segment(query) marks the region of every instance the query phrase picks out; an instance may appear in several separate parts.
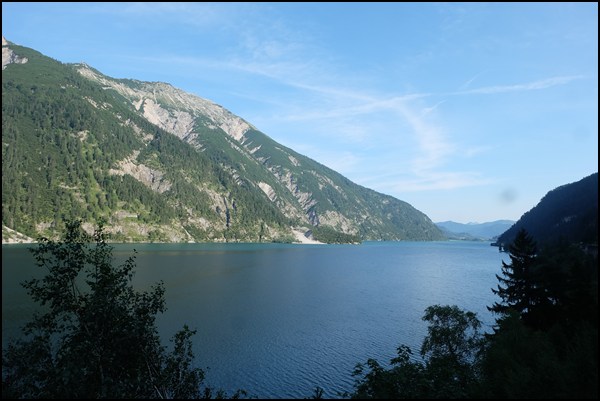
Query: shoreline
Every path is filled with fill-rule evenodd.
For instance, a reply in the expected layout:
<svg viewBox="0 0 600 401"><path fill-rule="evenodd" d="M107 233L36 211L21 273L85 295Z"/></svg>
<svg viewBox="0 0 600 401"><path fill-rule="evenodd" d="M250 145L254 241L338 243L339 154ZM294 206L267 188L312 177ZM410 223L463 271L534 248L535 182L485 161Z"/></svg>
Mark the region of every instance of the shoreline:
<svg viewBox="0 0 600 401"><path fill-rule="evenodd" d="M3 231L6 230L10 236L6 238L3 234L2 241L2 245L36 244L38 241L32 238L23 235L7 227L3 227ZM291 244L312 245L324 245L325 243L308 238L305 236L303 231L295 229L292 230L295 240ZM128 243L134 244L141 243L153 243L151 242L125 242ZM225 243L223 242L205 242L208 243ZM121 243L120 241L115 243ZM190 243L196 243L195 241Z"/></svg>

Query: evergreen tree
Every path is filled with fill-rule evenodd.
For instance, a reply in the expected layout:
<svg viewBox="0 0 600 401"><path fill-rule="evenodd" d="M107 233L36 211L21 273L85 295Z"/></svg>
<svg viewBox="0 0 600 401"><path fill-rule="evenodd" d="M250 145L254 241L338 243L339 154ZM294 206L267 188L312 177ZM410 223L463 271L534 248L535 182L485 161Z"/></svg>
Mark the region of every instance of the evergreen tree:
<svg viewBox="0 0 600 401"><path fill-rule="evenodd" d="M535 285L533 278L533 270L536 260L536 243L524 228L518 232L514 241L508 248L511 262L507 264L506 262L502 261L502 273L503 277L496 275L499 282L497 289L492 289L493 293L501 298L501 302L495 302L491 307L487 307L490 311L504 316L511 310L517 312L522 318L526 319L532 308L536 304Z"/></svg>

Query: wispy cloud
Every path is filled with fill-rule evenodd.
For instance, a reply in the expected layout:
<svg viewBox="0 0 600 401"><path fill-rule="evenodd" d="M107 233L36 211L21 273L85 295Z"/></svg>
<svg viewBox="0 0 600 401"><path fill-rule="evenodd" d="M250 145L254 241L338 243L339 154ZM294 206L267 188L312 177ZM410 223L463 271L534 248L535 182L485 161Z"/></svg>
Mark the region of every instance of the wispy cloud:
<svg viewBox="0 0 600 401"><path fill-rule="evenodd" d="M171 21L178 17L182 23L206 25L217 21L224 24L218 29L236 38L236 44L221 52L222 58L204 58L197 56L171 54L155 57L155 61L184 65L207 71L230 71L241 72L252 79L273 86L268 96L275 107L258 120L279 122L284 128L286 123L302 123L302 129L311 130L313 137L322 136L315 143L327 143L331 150L311 148L306 151L326 164L340 171L361 171L360 164L377 162L364 152L356 151L358 145L371 146L379 152L395 148L415 146L402 154L408 155L406 159L384 161L395 164L389 168L403 173L384 177L375 172L371 178L363 176L362 183L396 192L450 189L487 184L489 180L476 171L449 171L453 161L459 158L471 157L490 149L462 144L456 138L457 134L443 119L445 103L455 96L488 95L541 90L570 83L585 78L581 75L558 76L524 83L471 87L484 72L479 72L464 82L457 91L445 93L416 92L399 95L385 89L375 89L357 84L356 70L350 75L344 67L324 55L325 51L308 32L294 32L290 26L284 24L274 15L262 16L259 21L251 20L242 12L230 13L216 5L203 6L185 3L136 4L128 5L127 12L155 16L164 13ZM455 23L460 23L463 13L457 13ZM300 144L294 146L287 141L287 145L302 151ZM241 88L239 96L247 96Z"/></svg>
<svg viewBox="0 0 600 401"><path fill-rule="evenodd" d="M421 117L424 117L433 112L442 104L446 102L446 100L442 100L434 105L435 106L428 107L424 107L421 111Z"/></svg>
<svg viewBox="0 0 600 401"><path fill-rule="evenodd" d="M360 137L364 143L373 143L388 152L395 147L404 148L411 142L416 143L416 148L409 152L409 159L400 159L392 154L386 158L372 159L368 155L359 159L368 165L379 165L384 162L393 171L384 176L375 171L372 176L357 164L357 159L353 159L351 166L345 165L340 167L353 167L361 176L360 180L363 184L375 187L385 192L384 188L392 188L399 193L413 191L444 189L451 189L475 185L481 185L486 182L475 172L442 171L447 162L456 155L459 147L453 143L443 126L435 123L432 115L443 102L439 102L432 106L423 105L419 100L424 98L424 95L409 96L377 99L369 96L369 102L360 103L345 109L337 109L332 112L318 112L294 117L313 121L317 118L328 118L335 121L337 126L341 128L344 121L359 113L367 115L380 115L385 112L385 122L387 129L370 130L366 128L355 134L351 133L352 127L347 127L342 130L346 138L350 136ZM326 164L332 166L339 164L337 160L327 158ZM471 155L484 150L472 148ZM411 141L406 139L411 136Z"/></svg>
<svg viewBox="0 0 600 401"><path fill-rule="evenodd" d="M471 84L480 76L484 73L482 72L476 74L461 85L459 89L460 91L464 91L468 89Z"/></svg>
<svg viewBox="0 0 600 401"><path fill-rule="evenodd" d="M405 190L446 189L478 184L481 182L472 178L477 173L445 172L439 171L457 150L457 146L453 144L441 126L432 122L430 118L446 100L439 101L431 106L420 106L418 101L434 95L430 93L414 93L398 96L376 95L339 86L325 85L315 82L314 76L319 76L318 82L323 79L324 74L311 74L306 71L315 73L319 69L314 65L307 65L303 61L301 65L290 63L278 63L228 64L229 68L241 69L249 73L268 77L283 85L302 90L318 98L317 103L335 105L331 107L316 107L288 112L278 112L279 119L287 121L326 121L328 139L337 136L341 139L358 143L380 141L395 142L393 137L381 137L391 131L400 132L401 137L412 136L417 148L408 166L416 180L403 181L403 186L397 183L393 186ZM340 172L357 166L357 158L352 159L352 163L340 163L338 159L325 157L327 165L340 167ZM382 117L382 112L388 126L386 130L375 128ZM371 126L364 124L373 115ZM368 117L358 122L357 116Z"/></svg>
<svg viewBox="0 0 600 401"><path fill-rule="evenodd" d="M291 114L286 117L291 121L306 120L313 120L337 118L377 113L383 111L396 110L396 103L413 100L427 95L418 94L394 97L390 99L382 98L381 99L354 91L334 90L330 91L325 87L311 87L316 91L322 94L327 94L335 98L337 103L346 103L346 105L336 107L324 110L318 109L305 110L298 114ZM350 100L360 100L357 102L347 102Z"/></svg>
<svg viewBox="0 0 600 401"><path fill-rule="evenodd" d="M480 154L485 153L493 149L491 146L475 146L477 147L473 147L467 148L462 150L462 153L465 157L470 158Z"/></svg>
<svg viewBox="0 0 600 401"><path fill-rule="evenodd" d="M110 14L130 18L135 17L139 18L158 17L165 21L175 21L181 24L191 25L196 27L201 26L226 23L227 18L223 11L226 11L222 4L214 3L167 2L128 2L117 5L109 3L92 3L86 8L86 12ZM235 13L238 7L234 8L229 7L228 13Z"/></svg>
<svg viewBox="0 0 600 401"><path fill-rule="evenodd" d="M368 177L362 177L360 181L364 185L378 189L384 192L391 192L399 194L411 192L433 191L440 190L450 190L468 187L486 185L492 183L493 179L483 177L481 173L473 172L446 172L438 171L420 175L393 173L381 176L375 175Z"/></svg>
<svg viewBox="0 0 600 401"><path fill-rule="evenodd" d="M81 12L88 14L95 14L128 18L141 18L145 19L155 17L159 17L178 20L181 23L189 24L196 20L195 24L204 22L205 18L196 19L193 17L200 17L199 8L191 3L178 3L158 2L154 3L146 2L128 2L119 4L111 3L89 3L87 7L80 9ZM204 17L211 14L208 10L210 6L208 4L204 7L206 10Z"/></svg>
<svg viewBox="0 0 600 401"><path fill-rule="evenodd" d="M389 168L404 171L402 177L397 174L387 178L378 177L376 171L372 178L363 176L360 183L376 188L381 191L399 194L407 192L446 190L490 184L490 180L476 171L449 171L447 165L458 157L472 157L490 149L482 147L466 147L456 144L448 130L438 118L447 99L428 104L427 99L467 95L489 95L523 91L542 90L584 78L579 75L555 77L521 84L489 86L449 93L412 93L401 96L389 96L385 94L375 94L337 84L340 79L329 72L334 68L309 60L297 60L293 57L285 57L279 52L274 51L270 54L256 55L261 59L246 63L233 59L219 61L202 59L169 57L170 63L186 63L207 68L235 70L268 78L275 83L297 89L307 97L303 100L295 99L287 104L280 102L267 119L283 122L301 122L313 125L313 135L326 135L329 143L333 141L378 146L385 142L390 146L399 139L384 135L394 131L404 138L410 136L417 145L409 159L401 163L390 160L394 165ZM376 162L347 150L331 151L304 148L287 142L286 145L308 154L341 173L365 170L361 165ZM466 87L476 80L475 76L462 86ZM332 85L322 84L327 80L331 81ZM387 125L387 129L381 129L382 124Z"/></svg>
<svg viewBox="0 0 600 401"><path fill-rule="evenodd" d="M570 76L562 76L545 79L522 84L505 85L491 86L462 91L454 92L455 95L478 94L493 94L509 92L528 91L546 89L555 86L567 84L575 80L583 79L585 77L581 75L574 75Z"/></svg>
<svg viewBox="0 0 600 401"><path fill-rule="evenodd" d="M491 179L482 177L480 173L474 172L431 172L425 176L417 176L417 178L405 183L398 183L396 188L408 191L441 190L439 189L447 190L467 187L484 185L488 184L492 181Z"/></svg>
<svg viewBox="0 0 600 401"><path fill-rule="evenodd" d="M393 102L395 109L399 114L409 125L412 131L415 136L421 153L413 160L412 167L414 172L418 174L423 174L432 170L440 166L445 158L451 154L455 148L448 140L441 127L432 123L423 115L422 111L417 109L404 99L398 99Z"/></svg>

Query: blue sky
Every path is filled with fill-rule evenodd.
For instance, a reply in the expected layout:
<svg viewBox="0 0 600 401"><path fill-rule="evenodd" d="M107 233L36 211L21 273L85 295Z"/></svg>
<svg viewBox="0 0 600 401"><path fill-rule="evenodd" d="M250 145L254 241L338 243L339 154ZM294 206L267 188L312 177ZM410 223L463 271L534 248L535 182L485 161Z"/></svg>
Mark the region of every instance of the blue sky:
<svg viewBox="0 0 600 401"><path fill-rule="evenodd" d="M336 170L357 183L408 202L435 221L480 222L518 218L533 207L550 190L598 172L598 3L183 3L2 3L2 33L9 41L35 49L62 62L84 62L112 77L166 82L226 107L277 141Z"/></svg>

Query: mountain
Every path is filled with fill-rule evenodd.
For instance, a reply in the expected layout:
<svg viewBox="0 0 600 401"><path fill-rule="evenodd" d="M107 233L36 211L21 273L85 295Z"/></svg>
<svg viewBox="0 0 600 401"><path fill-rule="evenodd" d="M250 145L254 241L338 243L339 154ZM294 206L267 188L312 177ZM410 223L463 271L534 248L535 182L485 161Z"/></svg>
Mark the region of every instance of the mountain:
<svg viewBox="0 0 600 401"><path fill-rule="evenodd" d="M470 223L466 224L448 221L434 223L451 239L485 240L491 240L503 233L515 223L513 220L498 220L496 221L481 223Z"/></svg>
<svg viewBox="0 0 600 401"><path fill-rule="evenodd" d="M574 243L597 244L598 238L598 173L595 173L579 181L561 186L547 193L534 208L527 212L508 230L499 236L497 243L501 246L505 246L513 241L518 231L523 227L540 244L551 244L561 240Z"/></svg>
<svg viewBox="0 0 600 401"><path fill-rule="evenodd" d="M407 203L356 184L331 169L276 142L248 122L211 101L192 95L165 83L111 78L85 64L63 64L32 50L3 40L2 107L2 196L3 242L10 229L34 238L40 235L52 237L60 231L63 218L81 218L89 231L102 218L113 241L162 241L166 242L223 241L289 241L307 236L326 242L350 242L359 240L440 240L444 236L427 216Z"/></svg>

